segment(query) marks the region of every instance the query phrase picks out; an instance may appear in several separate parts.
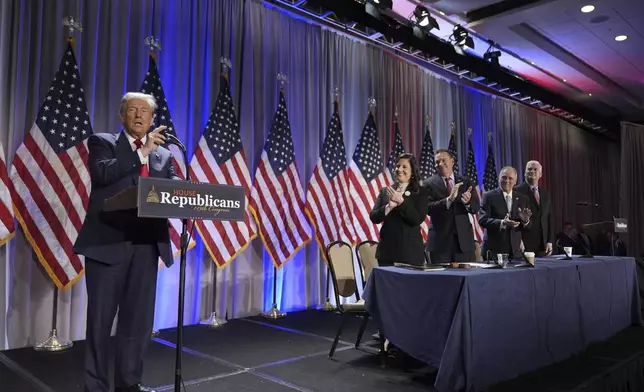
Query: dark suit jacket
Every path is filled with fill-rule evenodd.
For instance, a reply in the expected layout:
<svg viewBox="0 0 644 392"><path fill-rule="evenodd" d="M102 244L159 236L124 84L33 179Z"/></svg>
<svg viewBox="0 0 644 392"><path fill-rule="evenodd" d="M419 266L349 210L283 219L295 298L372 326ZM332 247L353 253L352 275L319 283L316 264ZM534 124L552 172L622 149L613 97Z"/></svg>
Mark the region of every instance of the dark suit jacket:
<svg viewBox="0 0 644 392"><path fill-rule="evenodd" d="M428 235L426 247L428 251L440 252L445 249L451 249L454 233L457 232L461 252L474 252L474 236L468 213L476 214L480 208L480 202L476 192L472 190L470 203L466 206L460 202L460 197L470 186L475 187L467 178L454 174L455 184L462 182L457 198L447 210L446 200L449 195L448 189L440 175L435 175L424 180L422 186L427 189L429 200L427 214L432 219L428 230Z"/></svg>
<svg viewBox="0 0 644 392"><path fill-rule="evenodd" d="M370 214L371 221L376 224L383 223L380 232L380 240L376 252L376 258L390 262L401 262L418 265L422 265L424 261L423 241L419 225L425 220L428 200L426 190L421 187L418 192L414 193L410 191L409 195L402 194L405 201L385 215L385 208L389 201L385 188L382 189Z"/></svg>
<svg viewBox="0 0 644 392"><path fill-rule="evenodd" d="M489 250L491 257L495 257L499 253L508 253L510 258L520 258L520 245L522 238L522 231L530 228L532 222L530 221L526 227L522 224L515 228L507 227L501 231L501 223L508 212L506 203L501 188L488 191L484 194L479 215L479 223L486 231L484 239L483 258L486 259L486 254ZM528 208L528 200L526 196L518 192L512 192L513 201L509 219L520 221L518 213L518 208Z"/></svg>
<svg viewBox="0 0 644 392"><path fill-rule="evenodd" d="M531 219L532 223L531 227L523 231L524 242L527 251L535 251L545 250L546 243L555 243L555 236L553 228L551 209L551 197L549 192L545 188L538 186L540 202L538 205L528 182L514 187L514 191L524 194L528 200L528 205L532 213ZM531 249L531 247L536 247L536 249Z"/></svg>
<svg viewBox="0 0 644 392"><path fill-rule="evenodd" d="M173 262L170 246L168 224L167 219L137 218L135 210L112 212L107 213L102 211L105 200L126 189L138 185L139 173L141 165L138 154L133 150L123 130L120 134L94 134L88 138L89 157L88 162L92 186L86 217L74 246L74 252L107 264L116 264L122 262L127 255L127 243L149 243L158 245L159 254L166 265L170 266ZM148 158L150 177L177 178L171 152L163 147L158 147Z"/></svg>

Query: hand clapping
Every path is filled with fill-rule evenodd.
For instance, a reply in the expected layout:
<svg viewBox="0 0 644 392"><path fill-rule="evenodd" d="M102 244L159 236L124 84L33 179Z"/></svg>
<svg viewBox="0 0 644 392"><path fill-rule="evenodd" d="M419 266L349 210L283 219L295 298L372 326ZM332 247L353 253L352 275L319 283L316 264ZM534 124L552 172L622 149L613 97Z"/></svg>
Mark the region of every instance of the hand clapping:
<svg viewBox="0 0 644 392"><path fill-rule="evenodd" d="M468 187L467 191L462 194L461 198L461 202L466 205L470 203L471 199L471 196L472 186Z"/></svg>
<svg viewBox="0 0 644 392"><path fill-rule="evenodd" d="M395 190L390 186L389 185L386 189L387 194L389 199L389 204L393 207L395 207L399 205L404 201L402 193L396 190Z"/></svg>
<svg viewBox="0 0 644 392"><path fill-rule="evenodd" d="M530 218L532 213L530 209L529 208L525 208L523 209L519 208L518 211L519 216L521 220L521 221L525 223L529 221Z"/></svg>

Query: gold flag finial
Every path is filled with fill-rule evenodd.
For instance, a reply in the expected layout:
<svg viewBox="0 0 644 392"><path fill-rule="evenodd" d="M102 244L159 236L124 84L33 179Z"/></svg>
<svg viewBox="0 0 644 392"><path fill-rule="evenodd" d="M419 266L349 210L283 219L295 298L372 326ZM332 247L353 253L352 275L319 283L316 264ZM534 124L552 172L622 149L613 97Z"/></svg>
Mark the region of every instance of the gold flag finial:
<svg viewBox="0 0 644 392"><path fill-rule="evenodd" d="M468 136L471 136L472 134L472 129L470 128L468 128Z"/></svg>
<svg viewBox="0 0 644 392"><path fill-rule="evenodd" d="M455 121L452 121L451 124L451 134L455 134L456 125Z"/></svg>
<svg viewBox="0 0 644 392"><path fill-rule="evenodd" d="M492 138L492 132L488 132L488 141L491 142Z"/></svg>
<svg viewBox="0 0 644 392"><path fill-rule="evenodd" d="M430 128L431 120L431 116L427 115L425 117L425 126L427 129L428 131Z"/></svg>

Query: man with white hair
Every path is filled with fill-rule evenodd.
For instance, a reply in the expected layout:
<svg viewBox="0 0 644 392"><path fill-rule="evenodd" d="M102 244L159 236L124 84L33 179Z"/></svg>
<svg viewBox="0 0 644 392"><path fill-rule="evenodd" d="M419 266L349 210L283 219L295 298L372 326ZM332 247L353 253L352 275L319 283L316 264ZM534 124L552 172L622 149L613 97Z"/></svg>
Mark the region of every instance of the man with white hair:
<svg viewBox="0 0 644 392"><path fill-rule="evenodd" d="M528 199L528 204L532 214L532 224L530 228L523 231L523 240L525 251L534 252L537 257L548 256L552 254L553 250L554 231L552 221L550 193L543 187L538 184L542 177L543 171L542 165L537 160L532 160L526 163L525 175L525 182L513 188L518 192L524 194Z"/></svg>
<svg viewBox="0 0 644 392"><path fill-rule="evenodd" d="M165 143L164 125L150 132L157 105L153 95L131 92L123 96L119 115L124 129L118 134L99 133L88 137L88 164L92 185L86 217L74 247L75 252L85 256L85 271L88 301L85 362L85 392L110 392L109 352L111 328L118 308L118 322L115 343L116 363L114 367L115 392L155 392L141 384L144 352L151 338L159 256L168 267L174 262L171 254L167 219L138 218L134 210L113 212L102 211L105 200L124 190L137 185L141 176L177 179L171 152L160 146Z"/></svg>
<svg viewBox="0 0 644 392"><path fill-rule="evenodd" d="M486 259L496 259L498 254L507 254L509 258L516 260L522 258L520 246L522 238L522 231L530 227L531 223L531 212L528 206L527 198L522 194L513 191L517 176L517 172L515 168L508 166L502 168L499 175L499 187L485 193L482 200L479 218L479 223L486 231L484 240L483 253Z"/></svg>

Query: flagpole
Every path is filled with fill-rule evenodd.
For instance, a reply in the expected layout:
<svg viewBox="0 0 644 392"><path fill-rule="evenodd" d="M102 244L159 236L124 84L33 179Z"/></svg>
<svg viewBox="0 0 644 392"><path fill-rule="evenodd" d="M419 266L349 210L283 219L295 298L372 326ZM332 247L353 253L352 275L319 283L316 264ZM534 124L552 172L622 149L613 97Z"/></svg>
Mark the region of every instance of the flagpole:
<svg viewBox="0 0 644 392"><path fill-rule="evenodd" d="M326 279L326 300L325 304L321 310L329 312L331 311L335 311L337 308L331 303L330 298L330 281L331 277L329 265L327 260L326 267L327 272ZM333 92L334 96L334 111L339 105L339 97L340 93L339 88L336 87ZM322 253L323 259L326 260L324 256L324 249L319 249Z"/></svg>
<svg viewBox="0 0 644 392"><path fill-rule="evenodd" d="M211 329L215 329L220 327L227 323L226 319L221 319L217 317L216 308L217 310L217 274L218 266L215 264L213 274L213 282L212 307L211 314L209 318L202 321L200 324L204 325ZM229 78L228 69L231 69L232 65L231 60L225 57L221 57L220 61L222 68L222 75L227 81Z"/></svg>
<svg viewBox="0 0 644 392"><path fill-rule="evenodd" d="M144 39L144 44L150 48L150 55L155 56L154 52L155 50L160 51L161 49L160 41L153 36L149 36ZM157 330L153 329L152 333L152 337L158 337L160 334L159 330Z"/></svg>
<svg viewBox="0 0 644 392"><path fill-rule="evenodd" d="M286 316L286 313L281 312L277 306L276 298L277 286L277 275L278 271L276 266L274 264L273 281L273 301L272 306L270 310L262 314L264 318L276 319L281 318ZM284 92L284 84L288 83L288 79L285 74L279 73L277 77L280 84L280 91Z"/></svg>
<svg viewBox="0 0 644 392"><path fill-rule="evenodd" d="M60 339L57 335L57 319L58 297L59 290L55 284L54 286L53 312L52 319L52 328L50 332L49 337L44 341L35 345L34 348L35 351L40 351L53 352L62 351L70 348L73 346L73 342Z"/></svg>
<svg viewBox="0 0 644 392"><path fill-rule="evenodd" d="M53 352L66 350L73 346L73 342L60 339L57 335L57 321L58 299L59 289L54 283L53 311L52 320L52 327L49 336L45 341L38 343L34 346L34 350L39 351ZM82 27L81 23L75 20L73 16L63 17L62 24L68 28L68 35L67 39L70 44L73 44L73 33L76 31L82 32Z"/></svg>

